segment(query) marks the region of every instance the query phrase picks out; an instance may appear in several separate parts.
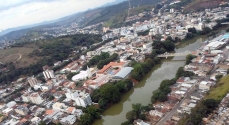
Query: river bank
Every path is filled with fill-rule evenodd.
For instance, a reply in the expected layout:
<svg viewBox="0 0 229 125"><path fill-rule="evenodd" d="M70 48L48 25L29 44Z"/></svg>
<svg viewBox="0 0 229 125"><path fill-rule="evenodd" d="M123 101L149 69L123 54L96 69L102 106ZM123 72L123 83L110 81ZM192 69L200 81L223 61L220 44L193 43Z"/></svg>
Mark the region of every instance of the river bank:
<svg viewBox="0 0 229 125"><path fill-rule="evenodd" d="M151 72L147 74L143 80L133 88L122 96L121 101L118 103L113 105L103 112L102 117L100 120L96 120L93 124L94 125L119 125L126 120L125 116L127 112L131 110L131 105L134 103L140 103L143 105L148 105L151 101L152 92L158 88L162 80L167 79L171 79L175 77L175 72L176 74L177 69L185 64L185 57L174 57L176 58L162 59L162 60L161 64L156 65L151 71ZM202 41L204 41L204 40L200 38L196 41L186 41L189 43L185 43L186 47L176 49L175 52L182 52L188 50L193 51L201 45Z"/></svg>
<svg viewBox="0 0 229 125"><path fill-rule="evenodd" d="M131 105L133 104L140 103L143 105L147 105L152 102L151 101L152 92L158 88L162 80L167 79L171 79L175 77L175 74L179 67L184 66L185 62L185 57L176 57L172 58L164 59L161 60L161 64L155 65L153 69L146 75L142 81L129 91L127 93L123 94L120 102L111 106L102 113L102 118L94 122L93 125L118 125L125 121L126 121L126 116L125 118L126 113L132 109ZM181 42L180 44L176 46L175 52L183 52L187 50L192 51L194 51L199 48L202 44L207 38L207 35L203 35L194 38L185 42ZM226 27L217 30L215 31L225 33L224 29L226 29Z"/></svg>

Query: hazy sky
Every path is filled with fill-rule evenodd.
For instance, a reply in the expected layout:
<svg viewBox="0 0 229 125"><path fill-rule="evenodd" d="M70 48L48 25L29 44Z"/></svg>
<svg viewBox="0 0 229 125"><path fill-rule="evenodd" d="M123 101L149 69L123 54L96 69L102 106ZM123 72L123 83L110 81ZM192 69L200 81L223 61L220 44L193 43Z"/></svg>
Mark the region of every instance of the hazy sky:
<svg viewBox="0 0 229 125"><path fill-rule="evenodd" d="M0 31L3 30L10 28L32 24L39 23L45 21L49 21L61 18L62 17L82 11L86 10L90 8L94 8L105 4L111 2L116 1L114 0L0 0Z"/></svg>

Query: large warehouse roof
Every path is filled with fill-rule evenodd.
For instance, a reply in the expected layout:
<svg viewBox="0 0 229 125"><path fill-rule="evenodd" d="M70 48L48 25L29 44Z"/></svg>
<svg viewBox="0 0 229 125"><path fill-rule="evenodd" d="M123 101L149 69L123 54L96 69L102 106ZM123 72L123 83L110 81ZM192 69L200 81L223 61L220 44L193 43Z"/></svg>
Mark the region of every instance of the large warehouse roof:
<svg viewBox="0 0 229 125"><path fill-rule="evenodd" d="M134 69L131 67L125 67L121 69L117 74L112 77L114 78L118 78L123 79Z"/></svg>

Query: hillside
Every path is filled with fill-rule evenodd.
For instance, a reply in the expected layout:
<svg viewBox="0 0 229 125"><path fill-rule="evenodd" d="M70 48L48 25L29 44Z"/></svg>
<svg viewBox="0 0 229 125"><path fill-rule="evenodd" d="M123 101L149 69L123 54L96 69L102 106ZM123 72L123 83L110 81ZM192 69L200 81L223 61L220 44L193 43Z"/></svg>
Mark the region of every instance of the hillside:
<svg viewBox="0 0 229 125"><path fill-rule="evenodd" d="M112 17L114 20L117 16L120 17L121 20L118 21L123 21L124 17L125 19L126 12L124 11L127 11L129 7L129 3L130 2L127 1L114 5L107 7L102 8L98 9L101 11L95 10L93 10L86 12L83 14L85 18L86 19L82 20L80 24L84 26L85 26L101 22L104 22L112 20ZM143 6L148 5L153 5L159 2L161 2L161 0L131 0L131 7L134 8ZM87 17L85 16L89 13L95 12L93 11L97 11L94 15Z"/></svg>
<svg viewBox="0 0 229 125"><path fill-rule="evenodd" d="M224 0L195 0L193 1L184 8L184 12L193 12L198 11L209 8L213 8L219 6L219 4Z"/></svg>
<svg viewBox="0 0 229 125"><path fill-rule="evenodd" d="M4 40L5 39L10 40L17 39L26 34L30 36L30 33L34 34L34 32L36 33L42 28L47 27L60 26L67 25L71 25L71 23L77 22L82 27L94 24L101 22L105 22L109 21L113 23L111 24L112 26L114 21L116 23L117 16L118 18L118 23L122 22L126 17L126 15L125 11L128 10L129 6L129 2L127 1L125 1L121 3L118 3L123 0L117 0L117 2L114 2L113 5L108 6L106 5L102 7L86 11L86 12L77 13L69 16L67 16L55 21L55 23L52 23L38 26L30 28L13 31L2 36L0 36L0 41ZM131 0L131 6L134 7L140 7L146 5L152 5L162 1L160 0ZM122 17L119 19L120 15Z"/></svg>

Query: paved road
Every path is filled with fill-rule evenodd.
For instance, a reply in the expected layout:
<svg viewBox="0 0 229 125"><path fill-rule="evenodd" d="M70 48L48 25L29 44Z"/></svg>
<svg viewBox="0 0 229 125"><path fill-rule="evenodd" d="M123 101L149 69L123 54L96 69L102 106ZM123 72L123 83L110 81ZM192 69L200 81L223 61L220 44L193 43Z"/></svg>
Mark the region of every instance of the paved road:
<svg viewBox="0 0 229 125"><path fill-rule="evenodd" d="M186 95L184 98L184 99L182 99L179 103L174 106L172 110L165 115L157 124L158 125L162 125L174 115L177 111L177 110L181 105L185 99L189 98L190 98L190 95L195 92L195 84L191 89Z"/></svg>

